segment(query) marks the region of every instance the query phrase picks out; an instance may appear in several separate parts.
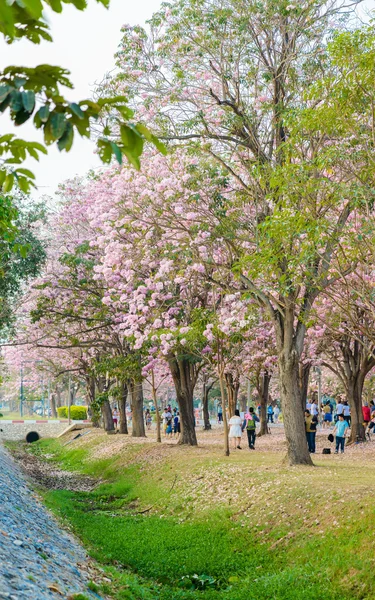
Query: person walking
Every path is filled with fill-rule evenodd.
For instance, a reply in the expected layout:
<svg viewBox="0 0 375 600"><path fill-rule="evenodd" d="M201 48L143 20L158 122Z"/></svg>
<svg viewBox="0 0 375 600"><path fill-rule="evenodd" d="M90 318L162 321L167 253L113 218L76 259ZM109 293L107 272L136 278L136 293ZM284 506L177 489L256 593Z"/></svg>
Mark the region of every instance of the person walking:
<svg viewBox="0 0 375 600"><path fill-rule="evenodd" d="M330 427L332 420L332 414L331 407L329 403L326 403L323 407L323 427Z"/></svg>
<svg viewBox="0 0 375 600"><path fill-rule="evenodd" d="M275 424L278 424L278 421L280 413L280 409L277 404L274 409L274 420Z"/></svg>
<svg viewBox="0 0 375 600"><path fill-rule="evenodd" d="M305 425L306 437L309 453L315 453L316 447L316 432L318 421L317 415L312 415L306 408L305 413Z"/></svg>
<svg viewBox="0 0 375 600"><path fill-rule="evenodd" d="M229 438L233 440L233 448L243 449L240 446L242 434L242 430L241 426L242 424L242 420L240 416L240 413L238 409L236 409L235 414L229 421L230 430L229 434Z"/></svg>
<svg viewBox="0 0 375 600"><path fill-rule="evenodd" d="M336 407L336 411L335 422L337 422L340 414L343 414L344 406L342 402L341 398L339 398Z"/></svg>
<svg viewBox="0 0 375 600"><path fill-rule="evenodd" d="M311 404L310 413L313 417L314 416L318 417L319 413L318 405L315 399L316 398L314 398Z"/></svg>
<svg viewBox="0 0 375 600"><path fill-rule="evenodd" d="M147 430L151 430L152 418L151 414L149 409L146 409L145 414L145 422L147 429Z"/></svg>
<svg viewBox="0 0 375 600"><path fill-rule="evenodd" d="M223 416L222 407L220 404L218 407L218 422L219 424L223 422Z"/></svg>
<svg viewBox="0 0 375 600"><path fill-rule="evenodd" d="M115 428L115 430L117 430L119 419L119 412L117 408L118 407L114 407L114 408L112 412L113 421Z"/></svg>
<svg viewBox="0 0 375 600"><path fill-rule="evenodd" d="M345 419L343 414L341 413L339 416L338 420L333 431L333 434L336 434L336 447L335 454L339 454L339 449L341 449L341 453L344 453L344 449L346 436L346 432L349 428L348 422Z"/></svg>
<svg viewBox="0 0 375 600"><path fill-rule="evenodd" d="M168 407L166 407L162 415L163 423L164 434L167 435L168 422L169 423L171 424L172 416L172 415ZM172 431L168 432L171 433L171 432Z"/></svg>
<svg viewBox="0 0 375 600"><path fill-rule="evenodd" d="M351 424L351 420L350 407L347 401L344 401L343 406L343 413L345 421L347 421L349 428Z"/></svg>
<svg viewBox="0 0 375 600"><path fill-rule="evenodd" d="M249 412L245 415L245 419L244 426L246 428L248 440L249 449L255 449L256 429L256 422L259 422L259 417L255 413L253 407L249 407Z"/></svg>
<svg viewBox="0 0 375 600"><path fill-rule="evenodd" d="M267 410L267 423L272 422L270 423L274 423L273 417L274 413L274 409L272 405L273 404L269 404Z"/></svg>
<svg viewBox="0 0 375 600"><path fill-rule="evenodd" d="M367 402L365 401L363 406L362 407L363 423L365 427L366 428L371 420L371 412L370 407L369 407Z"/></svg>
<svg viewBox="0 0 375 600"><path fill-rule="evenodd" d="M180 427L180 418L179 411L177 411L173 419L174 422L173 427L174 431L174 435L175 439L177 437L178 439L181 430Z"/></svg>

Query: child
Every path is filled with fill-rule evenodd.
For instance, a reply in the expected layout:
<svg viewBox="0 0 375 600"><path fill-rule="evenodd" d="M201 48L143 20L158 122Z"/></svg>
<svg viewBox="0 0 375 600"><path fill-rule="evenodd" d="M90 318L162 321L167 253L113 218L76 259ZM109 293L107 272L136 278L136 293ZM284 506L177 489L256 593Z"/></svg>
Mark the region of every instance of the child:
<svg viewBox="0 0 375 600"><path fill-rule="evenodd" d="M338 415L338 420L334 428L333 433L334 435L336 432L336 448L335 453L338 453L341 447L341 453L344 453L344 449L346 434L346 432L349 426L342 413Z"/></svg>
<svg viewBox="0 0 375 600"><path fill-rule="evenodd" d="M167 421L166 433L166 437L172 437L172 416L169 417Z"/></svg>

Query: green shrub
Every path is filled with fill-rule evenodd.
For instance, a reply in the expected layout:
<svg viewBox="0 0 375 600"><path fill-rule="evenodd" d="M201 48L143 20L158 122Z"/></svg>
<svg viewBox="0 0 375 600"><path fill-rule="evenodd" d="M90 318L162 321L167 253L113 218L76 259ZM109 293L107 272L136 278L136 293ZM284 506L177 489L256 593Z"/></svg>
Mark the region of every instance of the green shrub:
<svg viewBox="0 0 375 600"><path fill-rule="evenodd" d="M71 418L74 420L83 420L87 419L87 411L86 407L82 406L77 406L73 405L72 407L71 405Z"/></svg>
<svg viewBox="0 0 375 600"><path fill-rule="evenodd" d="M72 405L70 408L70 415L72 420L83 420L87 419L87 411L86 407L82 406L78 406ZM63 419L67 419L68 417L68 407L64 406L65 407L60 407L57 409L58 415L59 418Z"/></svg>

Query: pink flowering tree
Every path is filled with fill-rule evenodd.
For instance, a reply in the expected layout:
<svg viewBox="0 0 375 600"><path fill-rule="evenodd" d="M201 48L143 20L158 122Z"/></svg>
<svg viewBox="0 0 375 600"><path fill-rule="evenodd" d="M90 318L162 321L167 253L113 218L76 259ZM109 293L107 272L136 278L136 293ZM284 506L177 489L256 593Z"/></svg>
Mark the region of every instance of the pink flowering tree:
<svg viewBox="0 0 375 600"><path fill-rule="evenodd" d="M354 245L350 217L366 211L369 190L373 184L371 147L373 85L370 81L371 61L365 61L370 47L367 35L343 33L327 46L330 30L338 23L343 8L340 3L315 0L303 6L289 3L250 2L244 13L235 1L225 6L181 0L172 6L165 5L152 19L150 35L141 28L126 28L118 56L119 75L108 83L107 89L129 94L137 113L153 122L160 136L177 143L186 143L194 152L213 156L232 176L238 187L235 196L225 200L219 211L217 206L206 206L206 219L211 225L216 217L222 225L211 230L212 252L207 252L211 261L217 239L221 239L222 264L238 278L244 292L253 295L266 311L275 331L281 396L289 464L312 464L305 439L299 372L311 310L317 298L339 278L354 268L353 256L345 249Z"/></svg>

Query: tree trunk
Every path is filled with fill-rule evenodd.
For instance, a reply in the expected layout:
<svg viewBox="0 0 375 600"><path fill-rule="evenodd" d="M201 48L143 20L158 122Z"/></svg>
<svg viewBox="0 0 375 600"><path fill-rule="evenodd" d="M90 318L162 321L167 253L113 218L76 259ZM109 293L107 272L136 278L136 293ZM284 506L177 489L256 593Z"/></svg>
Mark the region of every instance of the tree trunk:
<svg viewBox="0 0 375 600"><path fill-rule="evenodd" d="M347 399L350 407L351 417L351 432L349 440L349 443L352 443L361 441L365 441L365 429L363 424L362 401L362 394L365 376L361 373L356 377L350 378L347 383Z"/></svg>
<svg viewBox="0 0 375 600"><path fill-rule="evenodd" d="M259 436L265 435L269 433L269 429L267 423L267 406L269 399L269 388L271 377L271 375L266 371L259 375L257 389L260 401L260 408L261 406L260 415L260 427Z"/></svg>
<svg viewBox="0 0 375 600"><path fill-rule="evenodd" d="M195 367L188 359L175 357L174 356L169 358L168 362L176 392L177 401L179 406L181 429L181 433L178 444L184 444L193 446L197 446L197 441L195 429L194 404L193 396L196 380Z"/></svg>
<svg viewBox="0 0 375 600"><path fill-rule="evenodd" d="M62 406L61 390L58 386L56 389L56 408L58 408Z"/></svg>
<svg viewBox="0 0 375 600"><path fill-rule="evenodd" d="M299 370L299 383L301 398L301 403L303 411L306 409L308 390L309 380L311 367L311 363L306 363L304 364L300 363Z"/></svg>
<svg viewBox="0 0 375 600"><path fill-rule="evenodd" d="M246 412L247 399L245 395L241 395L240 399L239 400L240 408L240 412Z"/></svg>
<svg viewBox="0 0 375 600"><path fill-rule="evenodd" d="M232 373L226 373L225 378L228 400L228 410L230 419L233 415L234 416L237 405L237 400L239 385L239 381L234 381Z"/></svg>
<svg viewBox="0 0 375 600"><path fill-rule="evenodd" d="M121 382L120 385L121 390L121 394L119 400L119 411L120 415L119 434L128 434L128 430L126 412L126 407L128 391L128 388L125 382Z"/></svg>
<svg viewBox="0 0 375 600"><path fill-rule="evenodd" d="M157 397L157 390L155 384L155 379L154 370L151 371L152 381L152 393L156 414L156 433L157 431L156 441L161 444L161 421L158 404Z"/></svg>
<svg viewBox="0 0 375 600"><path fill-rule="evenodd" d="M224 452L225 456L230 456L229 443L229 435L227 415L226 409L225 390L225 381L223 375L219 375L220 388L221 392L221 400L223 412L224 437Z"/></svg>
<svg viewBox="0 0 375 600"><path fill-rule="evenodd" d="M111 407L108 399L102 403L101 408L101 412L103 420L104 430L107 432L114 431L115 429L113 420Z"/></svg>
<svg viewBox="0 0 375 600"><path fill-rule="evenodd" d="M52 392L50 396L50 404L51 408L52 418L56 419L57 417L56 397L56 392Z"/></svg>
<svg viewBox="0 0 375 600"><path fill-rule="evenodd" d="M284 421L284 427L287 443L287 459L290 465L296 465L300 464L313 465L308 449L306 441L304 415L301 403L301 397L299 385L299 357L293 342L289 342L293 334L293 322L291 319L290 322L284 323L283 337L287 339L285 344L284 340L279 340L278 364L279 368L279 378L281 393L281 399ZM290 330L284 331L289 326Z"/></svg>
<svg viewBox="0 0 375 600"><path fill-rule="evenodd" d="M131 394L132 423L132 437L146 437L143 410L144 401L143 394L143 389L142 382L134 381L132 380L129 385Z"/></svg>
<svg viewBox="0 0 375 600"><path fill-rule="evenodd" d="M96 388L95 379L92 375L86 378L86 396L88 404L88 410L90 419L91 417L92 426L96 428L100 428L100 411L95 403L96 393Z"/></svg>
<svg viewBox="0 0 375 600"><path fill-rule="evenodd" d="M208 382L208 378L205 374L203 380L202 400L203 408L204 430L206 431L211 430L210 416L208 407L209 397L209 393L213 386L214 382L210 384Z"/></svg>

